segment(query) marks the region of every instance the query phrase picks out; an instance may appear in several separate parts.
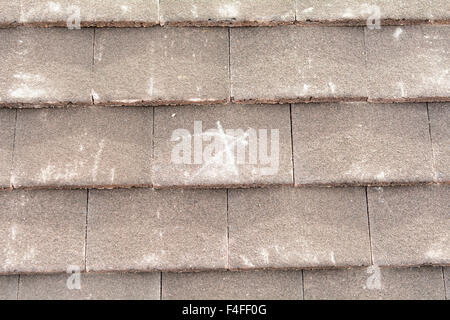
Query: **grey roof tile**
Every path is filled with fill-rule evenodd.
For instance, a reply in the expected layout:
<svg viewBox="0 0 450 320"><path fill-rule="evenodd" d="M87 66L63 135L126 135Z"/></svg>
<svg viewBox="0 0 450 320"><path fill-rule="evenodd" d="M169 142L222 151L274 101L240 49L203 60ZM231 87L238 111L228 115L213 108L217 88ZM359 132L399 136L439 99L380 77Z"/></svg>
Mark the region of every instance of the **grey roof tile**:
<svg viewBox="0 0 450 320"><path fill-rule="evenodd" d="M280 300L284 299L295 300L302 300L303 296L302 291L302 276L301 271L258 271L254 272L212 272L190 273L163 273L162 278L162 300L169 300L256 300L260 299L271 300Z"/></svg>
<svg viewBox="0 0 450 320"><path fill-rule="evenodd" d="M384 27L379 30L366 30L366 37L368 73L367 79L368 83L369 100L376 101L402 101L409 100L430 102L435 101L448 100L450 93L450 76L448 67L450 63L450 26L411 26L407 27Z"/></svg>
<svg viewBox="0 0 450 320"><path fill-rule="evenodd" d="M19 294L19 300L121 300L160 300L160 283L161 277L160 273L131 273L123 274L119 273L109 274L98 274L82 273L75 276L68 274L42 275L21 275L20 279Z"/></svg>
<svg viewBox="0 0 450 320"><path fill-rule="evenodd" d="M34 109L18 110L16 135L14 168L12 181L15 187L55 187L128 186L151 185L153 113L152 108L125 107L114 108L94 107L84 107L82 108L48 109L32 110Z"/></svg>
<svg viewBox="0 0 450 320"><path fill-rule="evenodd" d="M226 29L211 28L207 29L191 28L164 28L156 27L148 29L101 29L96 31L95 43L94 86L93 90L95 103L102 104L117 104L121 105L132 104L192 104L226 102L229 98L228 45L228 33Z"/></svg>
<svg viewBox="0 0 450 320"><path fill-rule="evenodd" d="M229 190L229 232L230 268L235 269L270 268L336 267L366 265L370 263L369 234L365 192L363 188L337 188L333 189L319 188L287 188Z"/></svg>
<svg viewBox="0 0 450 320"><path fill-rule="evenodd" d="M17 275L13 276L9 275L7 276L0 276L0 300L13 300L17 299L18 281L19 276Z"/></svg>
<svg viewBox="0 0 450 320"><path fill-rule="evenodd" d="M445 0L342 0L295 0L297 5L296 10L296 17L298 22L303 23L337 24L343 25L366 24L368 17L375 17L379 14L381 25L392 24L404 24L431 21L449 21L450 3ZM372 21L369 25L373 25Z"/></svg>
<svg viewBox="0 0 450 320"><path fill-rule="evenodd" d="M86 30L42 29L34 28L18 28L14 29L0 29L0 37L2 44L0 51L0 68L2 72L0 76L0 105L16 106L25 105L37 106L91 103L91 77L93 53L92 48L94 30Z"/></svg>
<svg viewBox="0 0 450 320"><path fill-rule="evenodd" d="M361 85L365 80L364 34L362 28L338 28L330 27L304 28L292 26L268 28L245 28L231 29L231 62L232 98L237 101L278 102L285 102L319 100L334 100L338 99L349 100L355 99L360 100L368 95L365 86Z"/></svg>
<svg viewBox="0 0 450 320"><path fill-rule="evenodd" d="M435 177L437 181L444 182L450 181L450 104L440 104L428 104L429 111L431 135L432 139L436 173Z"/></svg>
<svg viewBox="0 0 450 320"><path fill-rule="evenodd" d="M13 151L16 110L0 110L0 189L10 187L10 178L11 172Z"/></svg>
<svg viewBox="0 0 450 320"><path fill-rule="evenodd" d="M71 25L76 21L73 19L79 19L80 26L151 26L159 23L158 10L158 0L128 0L123 2L106 0L59 0L54 2L50 2L39 0L21 0L21 9L20 20L21 24L44 26L64 26Z"/></svg>
<svg viewBox="0 0 450 320"><path fill-rule="evenodd" d="M276 184L292 184L292 158L289 105L270 106L262 105L241 105L219 106L185 106L155 109L155 148L154 181L155 187L186 186L214 187L221 186L243 186ZM212 148L215 154L209 155Z"/></svg>
<svg viewBox="0 0 450 320"><path fill-rule="evenodd" d="M160 0L161 24L192 25L268 25L289 23L293 23L295 19L295 11L294 0L242 0L238 1L234 0L186 0L182 1L172 0Z"/></svg>
<svg viewBox="0 0 450 320"><path fill-rule="evenodd" d="M0 248L0 273L10 273L14 272L25 273L41 272L45 273L65 271L69 266L77 266L84 270L86 215L86 191L77 190L65 191L61 190L29 191L22 190L18 191L0 192Z"/></svg>
<svg viewBox="0 0 450 320"><path fill-rule="evenodd" d="M363 269L323 270L304 271L304 281L305 299L310 300L343 300L354 299L375 300L379 299L388 300L441 300L445 299L445 295L441 267L404 268L404 269L382 268L371 266Z"/></svg>
<svg viewBox="0 0 450 320"><path fill-rule="evenodd" d="M445 185L426 186L375 188L368 188L368 199L371 235L374 263L383 266L412 266L429 264L436 265L448 265L450 261L450 252L449 239L450 221L449 217L450 207L450 186Z"/></svg>
<svg viewBox="0 0 450 320"><path fill-rule="evenodd" d="M292 110L294 162L295 181L297 185L310 184L322 184L326 185L341 184L358 184L365 185L401 183L428 182L433 181L433 170L432 151L428 123L426 104L408 104L400 106L392 104L345 103L337 104L301 105L293 105Z"/></svg>
<svg viewBox="0 0 450 320"><path fill-rule="evenodd" d="M89 191L89 197L87 263L88 271L129 270L181 270L222 269L226 268L227 248L227 235L226 190L170 190L134 189L135 190Z"/></svg>
<svg viewBox="0 0 450 320"><path fill-rule="evenodd" d="M20 1L2 0L0 0L0 25L1 27L13 25L15 23L19 22L20 12Z"/></svg>
<svg viewBox="0 0 450 320"><path fill-rule="evenodd" d="M444 276L445 285L446 289L446 298L447 300L450 299L450 267L445 267L447 268L443 268Z"/></svg>

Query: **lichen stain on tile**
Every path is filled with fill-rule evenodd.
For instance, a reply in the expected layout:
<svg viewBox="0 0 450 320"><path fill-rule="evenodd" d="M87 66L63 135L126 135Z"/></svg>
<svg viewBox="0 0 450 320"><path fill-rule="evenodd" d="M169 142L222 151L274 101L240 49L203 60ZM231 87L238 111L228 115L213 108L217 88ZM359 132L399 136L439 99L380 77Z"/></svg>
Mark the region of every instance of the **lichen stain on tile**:
<svg viewBox="0 0 450 320"><path fill-rule="evenodd" d="M71 163L65 163L63 168L58 168L54 165L47 165L47 167L40 169L40 175L38 180L42 183L53 183L62 181L66 182L71 180L78 176L78 170L85 165L83 161L74 161Z"/></svg>
<svg viewBox="0 0 450 320"><path fill-rule="evenodd" d="M94 182L96 182L97 178L98 170L99 165L103 151L105 142L105 139L102 139L99 143L98 147L98 151L96 153L94 157L94 164L92 170L92 177Z"/></svg>
<svg viewBox="0 0 450 320"><path fill-rule="evenodd" d="M218 12L221 17L227 19L232 18L236 18L239 13L240 9L240 5L241 5L240 1L235 1L234 3L224 4L218 8Z"/></svg>
<svg viewBox="0 0 450 320"><path fill-rule="evenodd" d="M402 33L404 32L402 28L401 27L397 27L394 33L393 32L393 37L397 40L399 40Z"/></svg>
<svg viewBox="0 0 450 320"><path fill-rule="evenodd" d="M13 98L22 99L25 101L34 99L38 98L42 98L46 96L48 92L46 88L47 82L41 75L21 72L20 72L13 75L13 79L14 78L12 87L8 91L8 95Z"/></svg>
<svg viewBox="0 0 450 320"><path fill-rule="evenodd" d="M242 255L240 255L240 257L246 267L255 267L255 265L249 261L247 257Z"/></svg>

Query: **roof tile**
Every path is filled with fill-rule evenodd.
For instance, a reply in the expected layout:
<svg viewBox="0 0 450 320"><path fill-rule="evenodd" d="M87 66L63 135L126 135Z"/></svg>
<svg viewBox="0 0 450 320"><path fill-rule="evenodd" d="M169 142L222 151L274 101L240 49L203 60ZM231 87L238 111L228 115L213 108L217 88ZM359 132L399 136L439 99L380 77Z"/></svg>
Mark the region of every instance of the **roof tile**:
<svg viewBox="0 0 450 320"><path fill-rule="evenodd" d="M329 27L303 28L292 26L267 28L245 28L231 29L231 60L232 98L237 101L272 102L285 102L319 100L354 99L360 100L367 96L366 87L360 84L365 82L364 34L362 28L339 28Z"/></svg>
<svg viewBox="0 0 450 320"><path fill-rule="evenodd" d="M162 278L163 300L255 300L261 299L272 300L281 300L285 299L294 300L302 300L302 275L301 271L257 271L255 272L212 272L190 273L163 273Z"/></svg>
<svg viewBox="0 0 450 320"><path fill-rule="evenodd" d="M362 269L357 268L353 269L339 270L304 270L305 299L310 300L343 300L352 299L376 300L380 299L387 300L441 300L445 299L444 288L442 278L442 269L439 267L407 268L403 269L381 268L374 266Z"/></svg>
<svg viewBox="0 0 450 320"><path fill-rule="evenodd" d="M409 104L401 106L390 104L346 103L344 104L294 105L292 109L295 181L297 185L320 184L328 185L339 184L349 184L364 185L421 182L433 182L432 153L427 114L426 104Z"/></svg>
<svg viewBox="0 0 450 320"><path fill-rule="evenodd" d="M374 263L383 266L412 266L429 264L438 265L448 265L450 261L449 231L450 227L449 211L450 207L450 186L446 185L426 186L375 188L368 188L368 199L372 245Z"/></svg>
<svg viewBox="0 0 450 320"><path fill-rule="evenodd" d="M450 104L429 104L429 114L430 118L431 134L433 145L433 149L435 164L436 176L436 180L442 182L446 182L450 181Z"/></svg>
<svg viewBox="0 0 450 320"><path fill-rule="evenodd" d="M135 189L133 190L115 190L107 191L95 190L89 192L87 267L88 271L128 270L177 270L226 269L227 240L226 190L169 190Z"/></svg>
<svg viewBox="0 0 450 320"><path fill-rule="evenodd" d="M124 2L105 0L59 0L56 2L50 2L39 0L20 0L21 6L20 23L25 24L43 26L65 26L75 24L75 18L79 19L80 26L150 26L159 23L158 10L158 0L128 0Z"/></svg>
<svg viewBox="0 0 450 320"><path fill-rule="evenodd" d="M12 161L14 139L14 135L15 121L16 114L15 110L0 110L0 188L10 188L10 180Z"/></svg>
<svg viewBox="0 0 450 320"><path fill-rule="evenodd" d="M18 110L13 177L14 187L55 187L128 186L151 185L153 108L124 107L114 108L91 107L77 108L28 110Z"/></svg>
<svg viewBox="0 0 450 320"><path fill-rule="evenodd" d="M369 100L376 101L400 101L411 100L428 102L446 100L450 97L450 76L448 68L450 64L450 26L411 26L407 27L384 27L379 30L366 30L366 44L368 52L367 58L368 62L368 80Z"/></svg>
<svg viewBox="0 0 450 320"><path fill-rule="evenodd" d="M64 271L71 266L76 266L83 270L84 266L85 235L86 225L86 191L76 190L49 190L31 191L22 190L9 192L0 192L0 247L4 249L0 251L0 273L27 273L42 272L47 273Z"/></svg>
<svg viewBox="0 0 450 320"><path fill-rule="evenodd" d="M295 0L297 4L296 16L299 23L308 23L335 24L344 25L365 24L369 17L375 18L379 14L381 25L392 24L404 24L431 21L449 21L450 3L445 0L362 0ZM372 21L369 25L373 25Z"/></svg>
<svg viewBox="0 0 450 320"><path fill-rule="evenodd" d="M219 106L185 106L155 109L155 163L154 167L155 175L154 179L155 187L186 186L216 187L221 186L243 186L274 184L292 184L292 158L289 105L270 106L262 105L243 105ZM214 147L214 153L209 157L209 150Z"/></svg>
<svg viewBox="0 0 450 320"><path fill-rule="evenodd" d="M294 0L242 0L238 1L234 0L186 0L182 1L172 0L160 0L161 23L181 25L267 25L287 23L293 23L295 19L295 11Z"/></svg>
<svg viewBox="0 0 450 320"><path fill-rule="evenodd" d="M18 281L19 281L18 277L20 277L17 275L13 276L9 275L10 276L0 276L0 300L15 300L17 297Z"/></svg>
<svg viewBox="0 0 450 320"><path fill-rule="evenodd" d="M0 105L14 106L27 105L37 106L69 104L91 103L91 82L93 30L38 29L34 28L19 28L15 29L0 29L0 38L2 42L0 49L0 68L2 72L0 76Z"/></svg>
<svg viewBox="0 0 450 320"><path fill-rule="evenodd" d="M43 275L20 275L19 300L39 300L43 299L48 300L121 300L125 299L134 300L160 300L160 273L133 273L123 274L119 273L111 274L99 274L81 273L79 276L80 289L76 289L77 281L69 279L70 274ZM69 289L67 285L68 282L76 288Z"/></svg>
<svg viewBox="0 0 450 320"><path fill-rule="evenodd" d="M157 27L148 29L104 29L96 30L95 45L94 84L94 102L98 104L116 104L120 105L135 104L192 104L226 102L229 98L228 43L228 33L226 29L212 28L208 29L198 28L164 28Z"/></svg>
<svg viewBox="0 0 450 320"><path fill-rule="evenodd" d="M364 188L337 188L333 189L319 188L272 188L263 189L229 190L229 226L230 268L235 269L268 268L341 267L365 265L370 263L369 235L365 193Z"/></svg>

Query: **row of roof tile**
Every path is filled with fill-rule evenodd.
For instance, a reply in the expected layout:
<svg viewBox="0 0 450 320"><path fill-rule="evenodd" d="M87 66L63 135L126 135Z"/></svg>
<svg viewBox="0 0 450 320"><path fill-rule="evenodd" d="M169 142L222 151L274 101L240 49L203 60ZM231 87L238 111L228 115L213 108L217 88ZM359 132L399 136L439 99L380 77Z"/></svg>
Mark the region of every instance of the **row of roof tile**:
<svg viewBox="0 0 450 320"><path fill-rule="evenodd" d="M372 267L366 268L357 268L344 270L264 271L242 272L229 272L173 273L151 273L79 274L79 287L69 289L67 283L71 280L69 274L0 276L0 299L71 299L103 299L176 300L243 299L288 299L292 300L341 299L410 299L419 300L426 299L443 300L450 295L450 268L430 267L398 269Z"/></svg>
<svg viewBox="0 0 450 320"><path fill-rule="evenodd" d="M151 189L83 190L25 190L0 192L0 247L0 273L45 273L64 272L73 266L91 272L136 271L178 271L323 268L336 268L375 265L396 266L450 265L450 249L448 245L450 186L436 186L353 188L275 188L223 190L157 190Z"/></svg>
<svg viewBox="0 0 450 320"><path fill-rule="evenodd" d="M21 25L42 26L71 26L78 22L80 26L91 26L142 27L160 24L176 25L215 26L250 26L290 24L296 23L303 24L358 25L367 23L376 25L378 18L380 24L445 23L450 21L450 4L444 0L363 0L333 0L329 1L313 0L153 0L131 0L119 2L91 0L57 0L53 1L33 0L20 0L16 1L2 0L0 4L0 27Z"/></svg>
<svg viewBox="0 0 450 320"><path fill-rule="evenodd" d="M448 124L450 120L450 107L446 104L374 104L357 102L352 103L281 105L234 105L159 107L79 107L52 109L0 109L0 186L4 188L108 188L152 186L158 188L185 187L244 187L274 185L391 185L450 182L450 134Z"/></svg>
<svg viewBox="0 0 450 320"><path fill-rule="evenodd" d="M229 101L267 103L326 101L363 101L394 102L413 101L417 102L450 101L450 76L448 68L450 61L450 26L428 26L384 27L380 30L370 30L360 27L315 27L307 28L286 26L270 28L199 28L99 29L77 30L24 28L0 30L2 45L0 49L0 105L12 107L28 106L35 107L75 104L127 105L201 104L224 103Z"/></svg>

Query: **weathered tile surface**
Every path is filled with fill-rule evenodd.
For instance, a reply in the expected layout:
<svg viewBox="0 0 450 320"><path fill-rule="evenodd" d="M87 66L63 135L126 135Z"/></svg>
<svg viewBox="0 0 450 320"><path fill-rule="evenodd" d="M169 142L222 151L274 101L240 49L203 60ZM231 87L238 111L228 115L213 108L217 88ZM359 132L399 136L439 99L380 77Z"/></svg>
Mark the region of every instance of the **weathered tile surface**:
<svg viewBox="0 0 450 320"><path fill-rule="evenodd" d="M74 103L91 103L91 82L93 30L78 30L27 28L17 28L0 30L0 40L2 44L0 48L0 68L2 72L0 76L0 104L13 105L27 104L36 105L41 104L46 105Z"/></svg>
<svg viewBox="0 0 450 320"><path fill-rule="evenodd" d="M16 275L12 276L10 275L8 276L0 276L0 300L13 300L17 299L18 280L18 276Z"/></svg>
<svg viewBox="0 0 450 320"><path fill-rule="evenodd" d="M302 289L302 276L301 271L258 271L254 272L212 272L190 273L163 273L162 280L162 299L177 300L244 300L249 299L254 300L261 299L274 300L279 299L300 300L303 298Z"/></svg>
<svg viewBox="0 0 450 320"><path fill-rule="evenodd" d="M368 52L367 60L368 68L368 87L370 100L395 101L411 100L420 101L435 101L448 100L450 96L450 76L448 67L450 63L450 26L411 26L407 27L384 27L379 30L366 30L366 44Z"/></svg>
<svg viewBox="0 0 450 320"><path fill-rule="evenodd" d="M296 19L301 23L317 22L324 23L354 24L358 22L366 23L367 19L370 17L374 18L378 16L381 18L380 24L383 25L397 22L406 24L419 21L449 21L450 3L445 0L351 0L295 0L297 5L296 10ZM371 21L369 25L374 25Z"/></svg>
<svg viewBox="0 0 450 320"><path fill-rule="evenodd" d="M6 191L0 192L0 248L0 273L23 272L59 272L64 271L70 266L77 266L84 269L85 232L86 225L86 191L77 190L65 191L58 190L46 191L28 191L22 190L12 192Z"/></svg>
<svg viewBox="0 0 450 320"><path fill-rule="evenodd" d="M265 102L296 101L346 99L360 99L367 96L366 88L363 84L365 66L363 30L359 28L336 28L332 27L302 28L291 26L284 27L260 28L245 28L231 29L231 47L232 97L238 101L253 100Z"/></svg>
<svg viewBox="0 0 450 320"><path fill-rule="evenodd" d="M444 273L445 284L446 290L446 299L449 299L450 297L450 267L447 267L443 269Z"/></svg>
<svg viewBox="0 0 450 320"><path fill-rule="evenodd" d="M153 111L151 108L123 107L115 108L93 107L76 108L28 110L18 110L13 178L13 182L15 187L56 186L122 186L151 185Z"/></svg>
<svg viewBox="0 0 450 320"><path fill-rule="evenodd" d="M450 209L450 186L441 185L439 186L429 186L374 188L368 188L368 198L372 244L374 263L383 266L411 266L428 264L445 265L450 263L450 248L449 244L450 238L450 221L449 217Z"/></svg>
<svg viewBox="0 0 450 320"><path fill-rule="evenodd" d="M77 289L78 280L69 274L43 275L22 275L20 279L19 296L19 300L106 300L160 300L160 273L142 273L138 274L132 273L123 274L119 273L109 274L87 274L81 273L79 276L80 289Z"/></svg>
<svg viewBox="0 0 450 320"><path fill-rule="evenodd" d="M277 24L294 22L295 18L294 0L189 0L180 1L174 0L161 0L161 23L173 24L196 25L250 25Z"/></svg>
<svg viewBox="0 0 450 320"><path fill-rule="evenodd" d="M16 114L16 110L0 110L0 188L6 188L10 187L10 179L12 163L12 159L14 138L15 118Z"/></svg>
<svg viewBox="0 0 450 320"><path fill-rule="evenodd" d="M442 276L442 269L439 267L434 268L430 267L399 269L387 268L382 268L371 266L363 269L321 270L304 271L304 281L305 299L324 300L360 299L407 300L440 300L445 299L444 286Z"/></svg>
<svg viewBox="0 0 450 320"><path fill-rule="evenodd" d="M435 177L437 181L444 182L450 182L450 103L445 104L429 104L429 110L431 134L433 145L433 149L435 165Z"/></svg>
<svg viewBox="0 0 450 320"><path fill-rule="evenodd" d="M165 28L156 27L145 29L102 29L96 31L94 77L95 83L93 96L95 103L106 104L187 103L193 104L198 103L227 101L229 96L228 51L228 33L226 29L212 28L203 29L195 28Z"/></svg>
<svg viewBox="0 0 450 320"><path fill-rule="evenodd" d="M19 21L20 11L20 2L18 1L4 0L0 0L0 26L8 26L18 22Z"/></svg>
<svg viewBox="0 0 450 320"><path fill-rule="evenodd" d="M226 190L170 190L158 191L150 189L137 189L133 190L90 191L89 196L87 270L97 271L114 270L163 270L222 269L226 267L227 256L226 194Z"/></svg>
<svg viewBox="0 0 450 320"><path fill-rule="evenodd" d="M266 189L229 190L229 207L230 267L243 269L272 267L277 268L284 268L352 266L366 265L370 263L370 254L365 193L364 188L339 188L335 189L313 188L274 188Z"/></svg>
<svg viewBox="0 0 450 320"><path fill-rule="evenodd" d="M392 183L431 182L433 178L433 170L432 151L428 124L427 109L425 104L409 104L405 105L354 103L307 105L293 105L292 110L295 184L387 184Z"/></svg>
<svg viewBox="0 0 450 320"><path fill-rule="evenodd" d="M238 105L224 106L217 106L185 106L155 109L155 146L154 185L160 187L165 187L186 185L191 186L226 186L280 184L293 184L289 105L268 106L264 105Z"/></svg>
<svg viewBox="0 0 450 320"><path fill-rule="evenodd" d="M75 18L79 19L80 25L84 26L97 25L95 26L111 25L116 26L153 25L159 23L158 12L158 0L128 0L123 2L107 0L61 0L50 2L39 0L21 0L22 4L21 9L20 22L24 24L42 24L67 26L68 21L70 26L75 22Z"/></svg>

